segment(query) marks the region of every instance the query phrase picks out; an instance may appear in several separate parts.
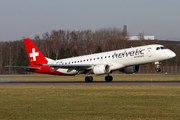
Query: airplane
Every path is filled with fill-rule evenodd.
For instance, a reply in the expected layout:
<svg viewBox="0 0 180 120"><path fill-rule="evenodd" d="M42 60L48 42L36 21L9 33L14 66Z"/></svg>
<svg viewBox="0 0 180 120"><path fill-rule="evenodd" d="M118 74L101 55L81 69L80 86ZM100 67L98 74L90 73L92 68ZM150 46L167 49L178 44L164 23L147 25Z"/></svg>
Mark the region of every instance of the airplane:
<svg viewBox="0 0 180 120"><path fill-rule="evenodd" d="M108 74L105 78L106 83L107 82L111 82L113 79L113 77L109 75L114 71L118 70L123 72L127 74L137 73L140 69L140 65L154 62L159 65L159 62L173 58L177 55L176 54L162 45L156 44L141 46L137 47L133 47L125 49L111 51L87 55L56 60L53 60L44 56L28 37L24 41L24 42L29 60L31 66L26 67L24 66L9 66L12 67L23 68L28 71L31 72L48 74L73 76L81 74L85 74L87 75L85 78L85 82L93 82L93 78L91 74L99 75L103 75ZM160 71L160 68L157 68L157 71Z"/></svg>

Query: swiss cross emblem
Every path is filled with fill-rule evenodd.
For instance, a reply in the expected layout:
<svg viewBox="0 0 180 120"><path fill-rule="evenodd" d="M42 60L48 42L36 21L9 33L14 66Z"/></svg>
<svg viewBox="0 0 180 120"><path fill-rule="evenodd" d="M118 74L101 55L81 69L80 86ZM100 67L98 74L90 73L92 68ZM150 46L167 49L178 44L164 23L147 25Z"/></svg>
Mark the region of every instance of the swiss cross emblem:
<svg viewBox="0 0 180 120"><path fill-rule="evenodd" d="M30 61L36 61L36 57L39 56L39 52L35 52L35 48L33 48L32 51L32 53L30 53L30 57L33 57L33 60Z"/></svg>

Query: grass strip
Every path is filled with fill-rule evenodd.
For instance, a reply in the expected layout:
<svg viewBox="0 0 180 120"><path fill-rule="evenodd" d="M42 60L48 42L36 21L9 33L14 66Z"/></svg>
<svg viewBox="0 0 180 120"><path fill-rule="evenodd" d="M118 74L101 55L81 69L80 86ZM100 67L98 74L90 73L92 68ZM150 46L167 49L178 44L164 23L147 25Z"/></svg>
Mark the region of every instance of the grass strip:
<svg viewBox="0 0 180 120"><path fill-rule="evenodd" d="M4 85L0 87L0 119L62 119L66 120L69 119L73 120L86 119L100 120L111 119L118 120L122 119L129 120L133 119L140 120L144 119L151 120L151 119L162 120L180 119L180 86L8 86Z"/></svg>

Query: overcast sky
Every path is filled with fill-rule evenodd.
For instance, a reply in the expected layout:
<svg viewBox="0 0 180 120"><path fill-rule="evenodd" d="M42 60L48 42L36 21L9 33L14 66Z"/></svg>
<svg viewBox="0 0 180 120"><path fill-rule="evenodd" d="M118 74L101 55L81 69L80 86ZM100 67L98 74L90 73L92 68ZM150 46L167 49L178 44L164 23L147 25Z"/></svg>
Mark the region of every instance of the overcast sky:
<svg viewBox="0 0 180 120"><path fill-rule="evenodd" d="M140 33L144 32L144 35L152 35L159 39L165 39L180 40L180 0L0 0L0 41L19 40L25 37L34 38L36 34L41 37L43 33L61 29L64 30L85 30L90 29L94 31L103 28L115 27L123 29L123 25L127 25L130 35L137 35Z"/></svg>

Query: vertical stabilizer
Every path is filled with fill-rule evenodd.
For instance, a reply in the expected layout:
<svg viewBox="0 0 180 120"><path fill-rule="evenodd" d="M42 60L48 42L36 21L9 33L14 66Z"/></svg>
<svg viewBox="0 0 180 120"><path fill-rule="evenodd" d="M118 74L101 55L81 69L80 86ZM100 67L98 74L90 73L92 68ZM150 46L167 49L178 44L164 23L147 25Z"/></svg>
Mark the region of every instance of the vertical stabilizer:
<svg viewBox="0 0 180 120"><path fill-rule="evenodd" d="M42 64L47 64L48 62L44 56L39 50L33 43L29 38L25 38L27 39L24 39L24 42L28 56L31 66Z"/></svg>

